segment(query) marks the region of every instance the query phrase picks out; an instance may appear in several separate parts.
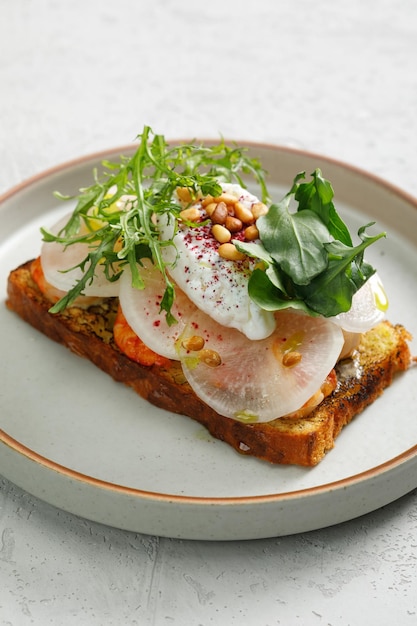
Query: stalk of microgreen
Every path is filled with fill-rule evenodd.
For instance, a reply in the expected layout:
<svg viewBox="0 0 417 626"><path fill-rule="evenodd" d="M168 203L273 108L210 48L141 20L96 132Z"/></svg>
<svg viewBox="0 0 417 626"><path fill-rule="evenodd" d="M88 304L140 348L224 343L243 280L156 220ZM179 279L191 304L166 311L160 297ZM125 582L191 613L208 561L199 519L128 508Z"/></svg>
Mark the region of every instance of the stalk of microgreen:
<svg viewBox="0 0 417 626"><path fill-rule="evenodd" d="M160 310L165 312L168 325L176 322L171 312L175 295L174 286L169 276L169 265L165 264L163 250L165 246L174 245L172 241L161 241L155 223L160 215L165 215L176 224L181 208L173 198L176 187L187 187L195 197L198 193L217 195L221 192L221 182L237 182L245 187L248 175L259 185L263 201L267 201L269 196L265 180L265 174L258 160L248 156L245 148L227 146L222 139L219 143L211 146L194 143L168 146L163 135L155 134L149 126L145 126L138 138L138 147L131 157L121 156L118 162L103 161L103 173L100 177L94 170L94 184L83 189L75 197L56 194L60 199L76 201L76 206L67 223L56 236L42 228L43 241L54 241L66 246L80 242L86 244L86 256L77 266L83 271L82 278L50 310L54 313L58 313L72 304L94 278L97 266L104 263L106 278L117 281L127 264L131 270L133 286L139 289L145 288L141 272L141 259L150 258L164 276L165 289ZM128 199L123 209L115 210L116 202L127 195ZM119 251L115 252L116 241L120 244ZM80 233L80 227L83 223L87 228ZM96 220L101 224L97 229Z"/></svg>

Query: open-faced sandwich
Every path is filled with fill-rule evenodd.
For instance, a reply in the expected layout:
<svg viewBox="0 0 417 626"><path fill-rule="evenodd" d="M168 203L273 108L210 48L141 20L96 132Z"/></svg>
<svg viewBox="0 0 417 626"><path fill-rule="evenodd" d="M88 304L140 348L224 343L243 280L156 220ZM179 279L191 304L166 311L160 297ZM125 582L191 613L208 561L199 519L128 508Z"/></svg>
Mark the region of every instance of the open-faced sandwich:
<svg viewBox="0 0 417 626"><path fill-rule="evenodd" d="M78 194L74 210L57 224L42 233L44 241L39 257L15 269L9 276L7 305L28 323L133 388L148 401L167 410L190 416L239 452L279 464L316 465L331 448L342 427L378 397L392 381L395 373L411 365L408 331L384 319L388 300L376 270L364 260L365 249L385 235L369 233L372 223L359 229L356 244L334 206L332 186L317 168L307 182L304 172L296 175L290 191L279 202L271 203L261 164L237 146L188 144L172 146L145 126L133 157L122 157L118 163L104 163L105 173Z"/></svg>

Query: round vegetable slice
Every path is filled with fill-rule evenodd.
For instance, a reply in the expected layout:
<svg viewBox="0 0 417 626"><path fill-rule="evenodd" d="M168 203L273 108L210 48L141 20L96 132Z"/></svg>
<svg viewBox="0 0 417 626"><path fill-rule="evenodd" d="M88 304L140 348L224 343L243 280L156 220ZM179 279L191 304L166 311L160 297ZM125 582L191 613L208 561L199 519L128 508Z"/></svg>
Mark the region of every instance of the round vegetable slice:
<svg viewBox="0 0 417 626"><path fill-rule="evenodd" d="M89 247L87 243L74 243L66 246L57 242L44 242L41 249L41 263L43 272L47 282L54 287L66 293L77 283L81 280L87 267L83 270L76 266L84 261L89 252ZM104 266L99 264L95 270L95 276L92 282L86 285L82 293L87 296L108 297L117 296L119 291L118 281L109 281L105 275ZM69 216L67 215L50 229L53 234L57 234L68 222Z"/></svg>
<svg viewBox="0 0 417 626"><path fill-rule="evenodd" d="M152 350L158 354L177 361L179 357L175 345L179 335L183 332L185 326L194 315L196 307L180 289L176 288L174 304L171 311L177 322L171 326L167 324L165 314L160 308L166 285L162 274L152 263L149 259L145 259L140 269L140 273L145 285L145 289L138 289L132 286L132 277L129 267L125 268L120 280L119 301L124 315L129 325L142 341Z"/></svg>
<svg viewBox="0 0 417 626"><path fill-rule="evenodd" d="M324 318L307 316L291 309L276 313L277 327L273 334L263 340L250 340L237 330L224 328L199 310L193 317L192 322L187 325L178 342L181 361L184 373L195 393L218 413L227 417L249 422L267 422L297 410L315 394L335 364L343 346L343 334L340 328ZM193 341L199 337L204 341L204 346L193 350Z"/></svg>
<svg viewBox="0 0 417 626"><path fill-rule="evenodd" d="M331 318L334 323L339 325L343 330L354 333L363 333L370 329L384 319L386 311L388 307L388 300L382 282L377 273L376 273L367 280L367 281L353 296L351 308L346 312Z"/></svg>

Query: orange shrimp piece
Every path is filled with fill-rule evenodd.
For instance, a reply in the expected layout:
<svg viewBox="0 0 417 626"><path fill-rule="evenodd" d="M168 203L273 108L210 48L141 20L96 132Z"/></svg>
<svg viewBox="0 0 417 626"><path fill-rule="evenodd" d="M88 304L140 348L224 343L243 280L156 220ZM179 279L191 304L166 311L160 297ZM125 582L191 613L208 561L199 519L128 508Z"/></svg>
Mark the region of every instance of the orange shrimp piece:
<svg viewBox="0 0 417 626"><path fill-rule="evenodd" d="M43 295L51 302L56 303L59 299L65 295L65 293L49 284L46 280L42 269L40 257L37 257L32 263L30 268L31 276L33 280Z"/></svg>
<svg viewBox="0 0 417 626"><path fill-rule="evenodd" d="M129 325L119 304L119 307L113 329L114 340L119 349L132 360L146 366L156 365L161 367L166 366L170 363L169 359L159 355L146 346L140 338L135 333Z"/></svg>
<svg viewBox="0 0 417 626"><path fill-rule="evenodd" d="M297 419L307 417L320 403L336 389L337 383L337 377L336 372L333 368L321 386L313 396L298 410L285 416L286 417Z"/></svg>
<svg viewBox="0 0 417 626"><path fill-rule="evenodd" d="M31 276L44 297L52 303L58 302L61 298L65 296L66 292L55 287L46 281L43 271L40 257L37 257L32 263L30 268ZM86 308L100 301L101 298L96 296L84 296L80 295L74 300L71 306L77 306L82 308Z"/></svg>

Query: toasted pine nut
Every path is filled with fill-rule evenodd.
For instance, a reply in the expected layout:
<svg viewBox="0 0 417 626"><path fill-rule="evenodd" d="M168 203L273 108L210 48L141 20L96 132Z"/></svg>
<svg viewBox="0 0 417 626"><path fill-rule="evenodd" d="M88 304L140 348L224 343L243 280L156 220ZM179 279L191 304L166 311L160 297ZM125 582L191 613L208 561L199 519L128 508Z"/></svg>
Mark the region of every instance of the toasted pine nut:
<svg viewBox="0 0 417 626"><path fill-rule="evenodd" d="M206 212L209 217L211 217L213 213L217 206L217 204L216 202L212 202L204 206Z"/></svg>
<svg viewBox="0 0 417 626"><path fill-rule="evenodd" d="M212 195L208 194L208 195L204 197L201 201L201 205L204 207L205 207L211 203L213 203L214 199Z"/></svg>
<svg viewBox="0 0 417 626"><path fill-rule="evenodd" d="M253 216L257 219L268 212L268 208L267 207L264 203L260 202L257 202L252 205L251 209Z"/></svg>
<svg viewBox="0 0 417 626"><path fill-rule="evenodd" d="M301 353L300 353L296 351L289 351L284 354L282 360L282 364L286 367L290 368L295 366L296 365L301 361L302 357Z"/></svg>
<svg viewBox="0 0 417 626"><path fill-rule="evenodd" d="M200 212L198 208L194 206L188 208L181 211L179 215L181 219L186 221L197 222L200 218Z"/></svg>
<svg viewBox="0 0 417 626"><path fill-rule="evenodd" d="M203 349L200 353L200 360L204 363L210 367L218 367L222 363L219 353L214 350L210 349Z"/></svg>
<svg viewBox="0 0 417 626"><path fill-rule="evenodd" d="M228 215L225 222L225 226L230 232L234 233L238 232L242 229L243 223L242 225L242 221L235 217Z"/></svg>
<svg viewBox="0 0 417 626"><path fill-rule="evenodd" d="M240 261L246 258L246 255L238 251L234 244L230 243L224 243L219 246L218 251L219 255L223 258L227 260Z"/></svg>
<svg viewBox="0 0 417 626"><path fill-rule="evenodd" d="M211 219L213 223L220 224L224 224L228 213L226 204L223 202L219 202L211 215Z"/></svg>
<svg viewBox="0 0 417 626"><path fill-rule="evenodd" d="M228 193L224 192L219 196L214 199L217 202L224 202L227 204L235 204L238 200L238 199L235 195Z"/></svg>
<svg viewBox="0 0 417 626"><path fill-rule="evenodd" d="M187 203L191 202L192 198L191 193L189 188L185 187L177 187L176 190L178 198L182 201L186 203Z"/></svg>
<svg viewBox="0 0 417 626"><path fill-rule="evenodd" d="M259 233L258 229L254 223L246 228L244 232L246 240L251 241L255 240L259 238Z"/></svg>
<svg viewBox="0 0 417 626"><path fill-rule="evenodd" d="M115 252L119 252L123 247L123 238L121 237L119 237L116 241L113 248Z"/></svg>
<svg viewBox="0 0 417 626"><path fill-rule="evenodd" d="M234 206L234 208L235 216L239 219L245 224L251 224L255 221L255 217L253 215L251 210L247 208L240 202L236 202Z"/></svg>
<svg viewBox="0 0 417 626"><path fill-rule="evenodd" d="M213 224L211 231L215 239L221 244L229 242L231 239L231 233L227 228L220 224Z"/></svg>
<svg viewBox="0 0 417 626"><path fill-rule="evenodd" d="M201 351L204 346L205 342L203 337L202 336L194 335L182 341L182 345L186 350L193 351Z"/></svg>

